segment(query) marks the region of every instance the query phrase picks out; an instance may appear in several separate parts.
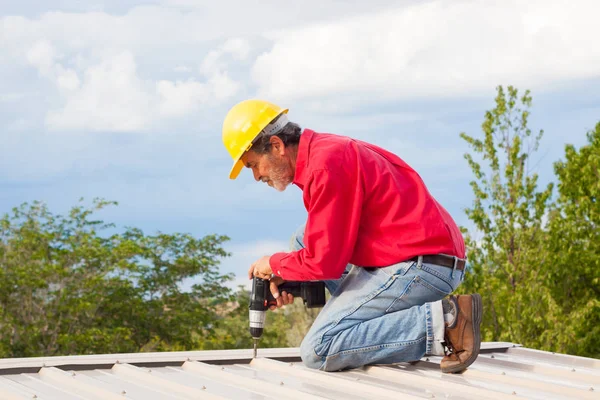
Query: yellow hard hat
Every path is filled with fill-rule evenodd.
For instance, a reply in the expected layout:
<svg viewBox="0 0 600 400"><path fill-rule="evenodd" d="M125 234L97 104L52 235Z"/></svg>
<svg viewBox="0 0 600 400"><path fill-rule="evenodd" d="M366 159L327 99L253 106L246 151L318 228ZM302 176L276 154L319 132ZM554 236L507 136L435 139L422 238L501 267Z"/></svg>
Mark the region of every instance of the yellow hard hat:
<svg viewBox="0 0 600 400"><path fill-rule="evenodd" d="M244 153L250 149L253 141L264 128L272 121L282 113L287 113L288 110L271 103L263 100L252 99L240 102L231 108L227 114L223 123L222 130L222 138L224 145L232 158L234 162L229 175L230 179L236 179L244 165L240 160Z"/></svg>

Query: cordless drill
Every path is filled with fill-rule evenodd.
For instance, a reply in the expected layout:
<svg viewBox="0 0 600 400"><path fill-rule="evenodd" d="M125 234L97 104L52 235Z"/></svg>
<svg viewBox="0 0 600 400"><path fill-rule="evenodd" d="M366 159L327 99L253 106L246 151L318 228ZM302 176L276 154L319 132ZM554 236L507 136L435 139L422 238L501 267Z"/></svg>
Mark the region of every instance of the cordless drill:
<svg viewBox="0 0 600 400"><path fill-rule="evenodd" d="M254 357L256 357L257 347L258 341L263 333L267 309L271 306L277 304L276 300L271 293L268 280L264 280L260 278L253 277L252 289L249 306L249 317L250 333L254 341ZM323 282L312 281L300 282L288 281L278 286L280 293L284 291L296 297L302 298L305 305L309 308L315 308L324 306L326 301L325 296L325 286Z"/></svg>

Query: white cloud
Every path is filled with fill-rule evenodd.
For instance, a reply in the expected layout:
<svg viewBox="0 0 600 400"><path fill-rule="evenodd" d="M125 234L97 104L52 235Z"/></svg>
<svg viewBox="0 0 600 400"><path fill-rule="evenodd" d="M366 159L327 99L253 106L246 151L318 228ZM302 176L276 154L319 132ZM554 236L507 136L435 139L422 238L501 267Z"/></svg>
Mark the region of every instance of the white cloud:
<svg viewBox="0 0 600 400"><path fill-rule="evenodd" d="M251 49L250 43L246 40L242 38L235 38L227 41L222 47L222 51L226 54L230 54L234 56L238 60L245 60L248 56Z"/></svg>
<svg viewBox="0 0 600 400"><path fill-rule="evenodd" d="M13 121L7 125L5 127L6 131L15 132L25 131L34 127L35 126L33 122L32 121L27 119L20 118Z"/></svg>
<svg viewBox="0 0 600 400"><path fill-rule="evenodd" d="M152 116L150 107L152 101L145 89L142 81L137 77L135 61L132 54L128 52L121 52L106 59L99 64L88 68L84 73L84 79L81 86L72 84L71 89L78 89L67 95L64 107L58 110L49 111L45 123L52 129L66 130L77 129L123 131L133 131L143 129L149 122ZM68 78L58 82L59 88L67 86ZM76 76L70 82L78 81Z"/></svg>
<svg viewBox="0 0 600 400"><path fill-rule="evenodd" d="M27 59L31 64L35 66L39 69L40 73L45 75L50 74L52 69L54 66L54 60L56 56L54 46L46 40L41 40L33 45L27 53Z"/></svg>
<svg viewBox="0 0 600 400"><path fill-rule="evenodd" d="M280 28L303 25L317 21L335 20L351 15L358 15L387 8L395 8L417 2L423 2L423 0L381 0L359 1L335 0L304 0L300 2L283 2L276 0L262 0L258 3L244 0L221 0L217 2L208 2L204 0L162 0L161 3L169 8L190 10L198 12L205 16L205 23L211 31L215 28L223 32L225 23L228 31L235 31L234 36L242 33L255 33L274 28Z"/></svg>
<svg viewBox="0 0 600 400"><path fill-rule="evenodd" d="M273 41L272 49L258 57L253 67L253 79L260 88L259 95L277 100L326 96L341 97L348 94L362 96L363 103L393 99L404 99L416 96L460 96L485 93L498 84L514 84L535 88L562 80L585 78L600 76L600 49L595 38L600 37L600 27L595 18L600 12L600 3L594 0L579 1L576 6L565 0L483 2L439 0L406 8L401 8L292 29L272 31L269 36Z"/></svg>
<svg viewBox="0 0 600 400"><path fill-rule="evenodd" d="M222 64L218 70L207 72L206 82L201 82L192 77L186 81L159 80L155 82L142 80L139 76L134 56L130 51L112 52L103 52L100 63L89 65L79 57L75 63L81 70L82 82L74 69L66 68L56 60L56 51L50 43L43 41L35 44L27 53L28 62L39 70L40 75L48 79L55 84L58 91L63 95L64 103L62 107L48 111L45 122L49 128L56 130L142 131L164 118L180 117L198 110L203 106L228 99L239 90L240 85L229 77L226 71L227 63Z"/></svg>
<svg viewBox="0 0 600 400"><path fill-rule="evenodd" d="M240 86L237 82L233 81L226 73L219 73L210 77L206 83L202 83L193 79L186 81L178 81L174 82L165 80L157 82L156 87L157 92L160 98L159 111L161 116L172 117L182 116L188 114L202 106L212 104L213 101L221 101L232 97L238 90Z"/></svg>
<svg viewBox="0 0 600 400"><path fill-rule="evenodd" d="M180 65L182 66L178 66L173 69L176 72L184 73L188 73L192 72L192 68L188 66L184 65Z"/></svg>
<svg viewBox="0 0 600 400"><path fill-rule="evenodd" d="M210 77L208 81L211 86L212 90L212 94L216 100L224 100L229 98L236 94L241 85L230 78L227 73L217 73Z"/></svg>
<svg viewBox="0 0 600 400"><path fill-rule="evenodd" d="M49 79L56 84L57 88L61 91L71 91L75 90L79 87L80 83L77 73L72 69L68 68L64 68L61 64L56 61L59 57L55 48L48 40L40 40L33 45L26 53L27 60L32 66L36 67L40 75Z"/></svg>
<svg viewBox="0 0 600 400"><path fill-rule="evenodd" d="M198 48L200 41L210 40L210 35L196 24L203 19L198 12L192 15L171 9L154 7L136 7L123 16L113 16L102 12L76 13L49 12L36 19L5 17L0 20L0 34L5 40L0 44L1 58L5 58L9 66L17 67L19 63L35 68L41 78L50 82L55 89L55 93L46 93L48 108L45 120L47 127L56 131L88 130L109 131L143 131L175 118L214 106L236 94L242 86L231 78L228 69L232 63L247 59L250 49L249 42L241 38L225 39L212 53L201 47L196 56L189 58L190 49ZM165 61L173 64L170 71L187 72L189 76L182 80L174 80L169 76L161 76L149 69L148 65L164 65ZM160 29L144 30L144 26L165 27ZM209 66L199 73L200 65ZM188 67L195 60L196 68Z"/></svg>
<svg viewBox="0 0 600 400"><path fill-rule="evenodd" d="M79 78L77 74L74 70L70 69L60 69L56 77L56 84L59 90L64 91L73 91L79 88L80 84Z"/></svg>
<svg viewBox="0 0 600 400"><path fill-rule="evenodd" d="M246 59L250 51L250 44L245 39L228 39L223 45L207 54L200 65L199 72L208 79L206 83L199 82L194 79L173 82L164 80L157 82L157 92L161 98L160 109L161 115L170 116L179 116L187 114L212 100L221 101L234 96L240 88L240 84L229 77L227 68L230 63L226 56L230 56L238 62Z"/></svg>
<svg viewBox="0 0 600 400"><path fill-rule="evenodd" d="M191 111L197 103L203 104L208 97L209 91L208 86L194 80L184 82L180 81L173 82L169 81L159 81L156 85L157 91L161 99L159 108L161 115L170 116L179 116L184 115Z"/></svg>
<svg viewBox="0 0 600 400"><path fill-rule="evenodd" d="M280 102L301 99L305 104L295 105L326 114L347 112L367 104L431 96L445 97L487 94L498 84L513 84L534 89L551 87L563 80L593 77L600 75L600 47L594 42L600 33L594 17L600 10L597 0L581 0L575 8L567 0L485 2L438 0L424 2L375 0L371 2L356 2L311 0L283 5L273 0L262 2L260 7L246 2L230 0L214 3L197 0L164 0L162 6L137 6L120 15L97 12L74 13L47 12L34 19L13 16L0 18L0 59L12 68L33 67L56 88L55 98L44 93L50 107L45 120L52 129L92 129L121 131L144 130L163 122L217 106L241 93ZM241 83L250 74L255 86Z"/></svg>
<svg viewBox="0 0 600 400"><path fill-rule="evenodd" d="M8 93L0 93L0 103L10 103L19 101L29 96L35 95L35 93L21 92L10 92Z"/></svg>
<svg viewBox="0 0 600 400"><path fill-rule="evenodd" d="M250 43L246 40L241 38L234 38L226 41L223 45L216 49L209 52L200 66L200 72L203 74L208 76L220 73L225 69L228 63L227 60L227 56L231 56L232 59L236 61L245 61L249 54L251 49Z"/></svg>

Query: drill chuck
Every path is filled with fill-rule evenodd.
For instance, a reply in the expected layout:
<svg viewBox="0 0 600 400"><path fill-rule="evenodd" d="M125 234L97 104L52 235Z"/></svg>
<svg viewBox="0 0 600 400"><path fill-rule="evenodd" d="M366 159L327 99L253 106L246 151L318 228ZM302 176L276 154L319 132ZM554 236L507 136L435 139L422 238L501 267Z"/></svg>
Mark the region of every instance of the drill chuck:
<svg viewBox="0 0 600 400"><path fill-rule="evenodd" d="M250 309L249 313L250 331L251 337L256 339L261 337L263 333L264 325L265 323L266 311L259 311Z"/></svg>

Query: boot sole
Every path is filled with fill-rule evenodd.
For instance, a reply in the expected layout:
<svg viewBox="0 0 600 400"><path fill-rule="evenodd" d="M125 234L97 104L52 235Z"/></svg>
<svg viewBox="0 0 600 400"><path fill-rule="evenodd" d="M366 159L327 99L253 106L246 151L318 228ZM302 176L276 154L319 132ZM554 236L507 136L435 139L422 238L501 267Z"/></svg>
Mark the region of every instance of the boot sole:
<svg viewBox="0 0 600 400"><path fill-rule="evenodd" d="M472 308L473 324L474 344L473 351L470 357L463 363L455 366L442 369L442 372L447 373L452 373L461 372L473 363L477 358L479 354L481 342L480 327L483 311L481 296L477 293L472 295Z"/></svg>

